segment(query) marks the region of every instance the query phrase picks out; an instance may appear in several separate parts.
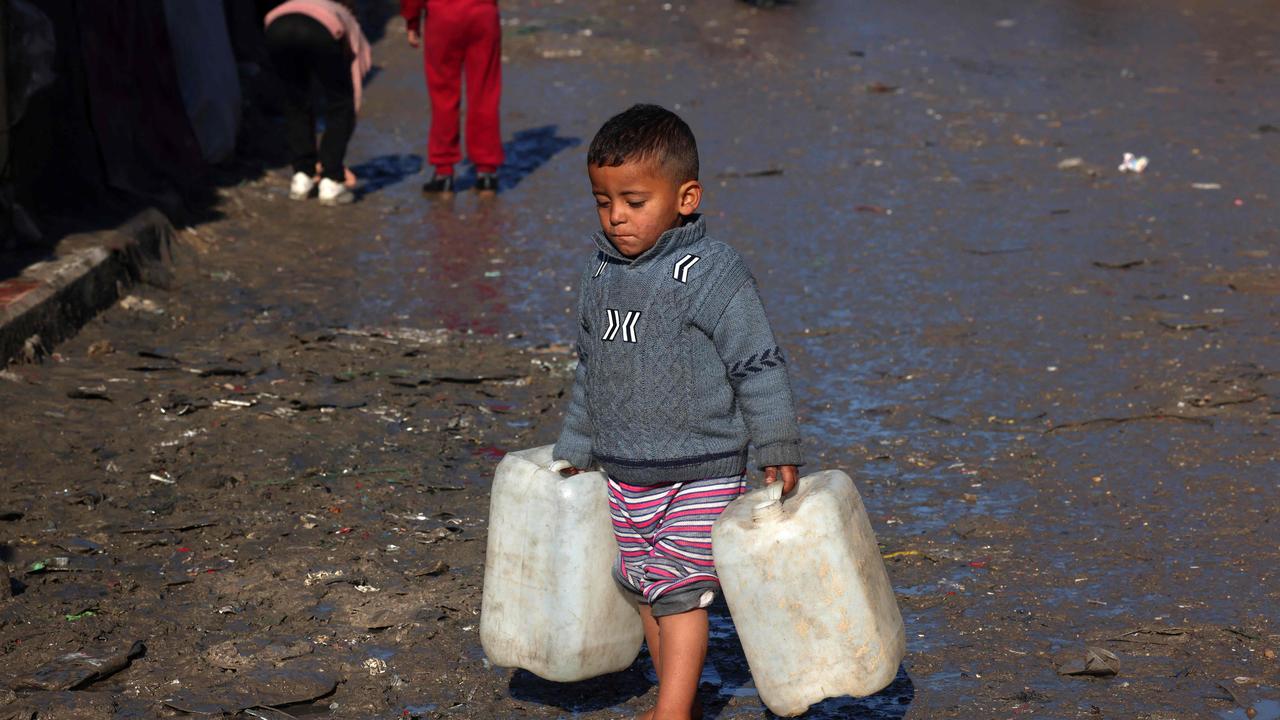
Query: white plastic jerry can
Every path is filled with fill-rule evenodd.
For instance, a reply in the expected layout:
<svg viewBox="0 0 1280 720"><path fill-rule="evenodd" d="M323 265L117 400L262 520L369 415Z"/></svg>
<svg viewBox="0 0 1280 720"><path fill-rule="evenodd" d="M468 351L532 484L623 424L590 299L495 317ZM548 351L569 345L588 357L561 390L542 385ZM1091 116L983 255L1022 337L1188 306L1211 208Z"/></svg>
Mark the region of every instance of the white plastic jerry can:
<svg viewBox="0 0 1280 720"><path fill-rule="evenodd" d="M563 477L559 471L570 466L566 461L553 462L551 445L506 454L497 469L492 487L479 639L489 660L498 666L523 668L549 681L571 682L623 670L636 659L643 639L643 629L636 605L613 580L610 571L618 556L609 510L605 475L597 471Z"/></svg>
<svg viewBox="0 0 1280 720"><path fill-rule="evenodd" d="M864 505L848 474L832 469L801 478L793 495L781 501L781 482L748 493L731 503L713 526L714 556L720 582L761 699L777 716L796 716L821 699L842 695L863 696L874 694L893 681L905 652L904 625Z"/></svg>

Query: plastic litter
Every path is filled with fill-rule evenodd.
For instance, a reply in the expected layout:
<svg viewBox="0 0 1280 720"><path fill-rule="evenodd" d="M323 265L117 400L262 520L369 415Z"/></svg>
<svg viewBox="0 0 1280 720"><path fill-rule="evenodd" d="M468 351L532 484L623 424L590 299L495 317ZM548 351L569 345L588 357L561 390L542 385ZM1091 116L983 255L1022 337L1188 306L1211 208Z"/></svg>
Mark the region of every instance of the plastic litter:
<svg viewBox="0 0 1280 720"><path fill-rule="evenodd" d="M1118 674L1120 663L1118 657L1113 653L1103 648L1090 646L1085 648L1084 654L1077 658L1073 657L1062 663L1057 670L1058 674L1066 676L1079 676L1108 677Z"/></svg>
<svg viewBox="0 0 1280 720"><path fill-rule="evenodd" d="M1139 174L1143 172L1147 167L1149 163L1149 159L1144 156L1136 156L1132 153L1125 152L1122 161L1118 168L1121 173L1129 172Z"/></svg>
<svg viewBox="0 0 1280 720"><path fill-rule="evenodd" d="M65 570L69 569L70 559L67 557L53 557L33 562L26 572L29 574L34 574L43 572Z"/></svg>
<svg viewBox="0 0 1280 720"><path fill-rule="evenodd" d="M83 555L92 555L104 552L103 547L99 544L83 538L75 537L55 544L55 546L66 551Z"/></svg>

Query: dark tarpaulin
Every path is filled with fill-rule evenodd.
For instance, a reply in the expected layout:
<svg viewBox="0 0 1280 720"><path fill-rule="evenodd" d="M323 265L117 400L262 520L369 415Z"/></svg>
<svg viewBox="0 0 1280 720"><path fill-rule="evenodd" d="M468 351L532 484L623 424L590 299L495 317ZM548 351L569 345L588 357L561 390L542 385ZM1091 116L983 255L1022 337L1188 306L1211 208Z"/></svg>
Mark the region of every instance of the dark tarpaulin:
<svg viewBox="0 0 1280 720"><path fill-rule="evenodd" d="M113 0L109 2L79 0L74 3L80 34L80 43L88 89L89 113L110 186L143 197L176 202L172 189L189 190L203 177L206 168L199 144L186 116L165 20L162 0Z"/></svg>

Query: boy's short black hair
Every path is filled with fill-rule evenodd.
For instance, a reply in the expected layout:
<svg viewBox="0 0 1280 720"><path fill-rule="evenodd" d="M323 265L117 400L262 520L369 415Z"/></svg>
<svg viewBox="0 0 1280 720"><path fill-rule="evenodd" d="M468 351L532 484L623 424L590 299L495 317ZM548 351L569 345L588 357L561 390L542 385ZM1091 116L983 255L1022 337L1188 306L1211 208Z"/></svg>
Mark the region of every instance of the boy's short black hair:
<svg viewBox="0 0 1280 720"><path fill-rule="evenodd" d="M695 138L688 125L676 114L660 106L649 104L637 104L607 120L592 140L587 157L588 164L601 167L621 165L629 161L657 161L680 182L698 179L699 161Z"/></svg>

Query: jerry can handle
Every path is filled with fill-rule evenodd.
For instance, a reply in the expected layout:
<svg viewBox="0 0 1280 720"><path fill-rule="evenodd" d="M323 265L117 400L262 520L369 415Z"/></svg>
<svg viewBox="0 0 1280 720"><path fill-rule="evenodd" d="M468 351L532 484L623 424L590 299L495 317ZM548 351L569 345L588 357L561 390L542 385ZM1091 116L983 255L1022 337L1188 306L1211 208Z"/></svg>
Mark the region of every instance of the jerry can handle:
<svg viewBox="0 0 1280 720"><path fill-rule="evenodd" d="M571 463L565 460L555 460L546 467L550 471L559 474L564 470L573 467Z"/></svg>
<svg viewBox="0 0 1280 720"><path fill-rule="evenodd" d="M756 522L762 522L780 516L782 512L783 481L780 479L765 487L765 501L757 504L751 510L752 519Z"/></svg>

